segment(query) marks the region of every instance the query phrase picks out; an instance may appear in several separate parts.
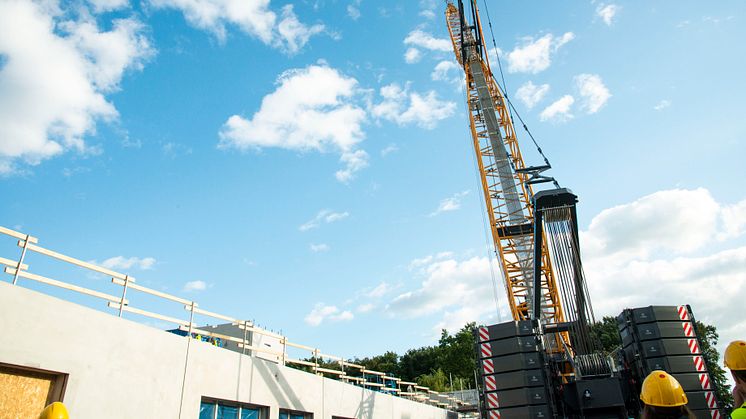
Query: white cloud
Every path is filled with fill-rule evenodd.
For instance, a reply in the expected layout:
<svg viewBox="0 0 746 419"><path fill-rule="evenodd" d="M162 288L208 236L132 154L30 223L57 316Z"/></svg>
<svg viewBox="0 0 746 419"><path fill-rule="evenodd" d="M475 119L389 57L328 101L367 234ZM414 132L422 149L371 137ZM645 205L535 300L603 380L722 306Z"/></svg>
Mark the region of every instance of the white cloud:
<svg viewBox="0 0 746 419"><path fill-rule="evenodd" d="M659 111L664 109L670 107L671 103L669 100L665 99L664 99L659 102L653 108L654 110Z"/></svg>
<svg viewBox="0 0 746 419"><path fill-rule="evenodd" d="M339 153L345 168L337 173L339 181L349 181L357 171L367 166L367 153L355 149L364 136L361 126L366 116L365 111L353 102L353 97L356 93L357 81L353 78L344 76L336 70L325 65L312 65L305 68L287 71L278 78L276 90L263 98L260 109L248 120L238 115L231 116L221 128L219 148L235 148L242 150L276 147L290 150L323 152L330 149Z"/></svg>
<svg viewBox="0 0 746 419"><path fill-rule="evenodd" d="M322 244L324 243L319 244L311 243L309 247L311 251L315 253L326 252L330 250L330 247L326 244Z"/></svg>
<svg viewBox="0 0 746 419"><path fill-rule="evenodd" d="M437 81L446 81L460 87L463 82L463 74L460 70L460 66L451 60L445 60L438 63L431 74L431 79ZM455 74L451 73L455 72Z"/></svg>
<svg viewBox="0 0 746 419"><path fill-rule="evenodd" d="M603 20L606 25L611 26L613 22L613 20L617 13L621 10L620 6L613 4L599 4L596 10L596 14Z"/></svg>
<svg viewBox="0 0 746 419"><path fill-rule="evenodd" d="M324 223L328 224L347 218L350 214L347 212L336 212L326 209L325 209L318 212L316 216L312 219L301 225L299 228L300 231L306 231L320 227L320 225Z"/></svg>
<svg viewBox="0 0 746 419"><path fill-rule="evenodd" d="M343 311L335 306L329 306L322 303L317 303L308 315L303 319L309 326L318 326L326 320L335 322L352 320L354 317L353 313L347 310Z"/></svg>
<svg viewBox="0 0 746 419"><path fill-rule="evenodd" d="M516 97L530 109L542 100L548 92L550 88L549 84L534 85L530 80L518 88L516 92Z"/></svg>
<svg viewBox="0 0 746 419"><path fill-rule="evenodd" d="M20 170L16 165L18 160L34 165L72 148L83 153L101 151L86 145L83 137L95 131L97 121L114 121L118 116L117 109L105 98L106 94L117 90L124 71L142 68L143 64L154 52L143 32L143 25L135 19L119 19L111 21L111 30L101 31L91 18L62 21L62 17L34 2L7 1L0 4L0 55L5 58L0 70L0 173L8 174Z"/></svg>
<svg viewBox="0 0 746 419"><path fill-rule="evenodd" d="M276 13L269 9L270 0L150 0L151 4L157 8L170 8L180 10L189 24L197 28L211 32L222 42L226 40L226 25L234 25L245 33L257 38L267 45L279 48L290 54L297 53L307 42L310 37L324 31L325 27L321 24L309 26L300 22L295 14L292 5L285 5L281 11L281 16L279 20Z"/></svg>
<svg viewBox="0 0 746 419"><path fill-rule="evenodd" d="M404 55L405 61L406 63L411 64L419 62L421 58L421 53L419 49L415 48L408 48L405 53Z"/></svg>
<svg viewBox="0 0 746 419"><path fill-rule="evenodd" d="M364 150L355 150L342 153L340 160L346 166L334 173L337 180L343 183L347 183L355 177L355 173L369 166L368 160L369 156Z"/></svg>
<svg viewBox="0 0 746 419"><path fill-rule="evenodd" d="M347 13L350 18L354 20L358 20L361 16L360 7L361 0L354 0L349 4L347 6Z"/></svg>
<svg viewBox="0 0 746 419"><path fill-rule="evenodd" d="M321 24L316 24L308 27L299 21L293 10L293 5L288 4L282 8L282 19L277 26L277 30L280 36L284 41L284 49L290 54L295 54L301 50L311 37L324 31L325 26Z"/></svg>
<svg viewBox="0 0 746 419"><path fill-rule="evenodd" d="M183 291L187 292L191 292L202 291L206 290L208 286L206 282L199 280L194 280L196 281L192 281L186 282L183 288Z"/></svg>
<svg viewBox="0 0 746 419"><path fill-rule="evenodd" d="M418 14L421 16L431 20L435 18L435 12L432 10L423 10Z"/></svg>
<svg viewBox="0 0 746 419"><path fill-rule="evenodd" d="M584 265L596 315L617 315L623 308L653 305L669 305L690 304L699 320L716 325L720 334L720 349L730 341L741 336L746 327L746 321L723 307L739 307L746 295L746 246L729 247L726 240L743 238L746 221L746 199L732 205L718 203L706 189L684 190L677 189L657 192L603 211L593 218L587 230L581 233Z"/></svg>
<svg viewBox="0 0 746 419"><path fill-rule="evenodd" d="M462 198L468 195L469 191L464 191L456 193L450 197L443 199L436 210L429 214L430 217L435 216L441 213L446 212L454 211L460 209L461 203Z"/></svg>
<svg viewBox="0 0 746 419"><path fill-rule="evenodd" d="M371 113L374 117L391 121L401 125L415 124L426 129L433 129L438 121L450 117L455 112L456 104L452 102L438 100L436 92L432 90L424 94L409 91L408 86L402 87L395 83L381 87L380 91L383 101L372 106Z"/></svg>
<svg viewBox="0 0 746 419"><path fill-rule="evenodd" d="M572 32L567 32L558 38L552 34L547 34L537 39L530 37L524 38L521 45L515 47L512 51L507 54L508 68L508 72L523 72L535 74L547 69L551 64L551 55L555 53L564 45L576 37Z"/></svg>
<svg viewBox="0 0 746 419"><path fill-rule="evenodd" d="M596 257L602 256L619 260L646 259L657 252L678 255L685 254L702 249L720 235L724 238L736 236L743 233L743 224L736 221L746 206L746 201L730 206L720 206L706 189L701 188L693 190L676 189L657 192L640 198L633 202L606 209L594 217L583 237L584 249L589 256Z"/></svg>
<svg viewBox="0 0 746 419"><path fill-rule="evenodd" d="M415 28L415 30L411 31L404 40L404 44L409 46L433 51L448 52L452 51L453 47L451 41L444 38L436 38L431 34Z"/></svg>
<svg viewBox="0 0 746 419"><path fill-rule="evenodd" d="M606 103L612 95L599 76L594 74L581 74L575 77L575 82L582 100L582 108L589 114L597 113Z"/></svg>
<svg viewBox="0 0 746 419"><path fill-rule="evenodd" d="M156 258L148 257L143 258L135 257L116 256L107 259L100 263L93 261L93 263L109 269L118 270L126 270L133 269L148 270L152 269L156 262Z"/></svg>
<svg viewBox="0 0 746 419"><path fill-rule="evenodd" d="M384 157L399 150L398 146L395 144L390 144L380 151L381 156Z"/></svg>
<svg viewBox="0 0 746 419"><path fill-rule="evenodd" d="M128 0L88 0L93 6L96 13L112 11L128 7L129 4Z"/></svg>
<svg viewBox="0 0 746 419"><path fill-rule="evenodd" d="M571 111L571 108L575 100L571 95L565 95L548 106L540 113L540 120L544 121L563 122L573 118Z"/></svg>
<svg viewBox="0 0 746 419"><path fill-rule="evenodd" d="M371 311L375 308L375 304L371 303L365 303L360 305L355 309L359 313L367 313Z"/></svg>
<svg viewBox="0 0 746 419"><path fill-rule="evenodd" d="M367 291L365 295L369 298L379 298L390 292L392 290L392 286L386 282L381 282L381 283L369 291Z"/></svg>
<svg viewBox="0 0 746 419"><path fill-rule="evenodd" d="M439 313L440 320L435 329L445 328L452 331L457 330L470 321L495 321L496 310L490 271L490 264L486 257L476 257L460 260L451 257L437 260L433 258L426 262L416 263L423 268L417 272L424 277L418 288L396 295L385 308L389 315L408 318L425 316Z"/></svg>
<svg viewBox="0 0 746 419"><path fill-rule="evenodd" d="M444 251L433 255L429 255L421 258L416 258L411 261L409 265L409 270L414 270L419 269L430 264L435 261L439 261L444 259L448 259L453 257L453 252L448 251Z"/></svg>

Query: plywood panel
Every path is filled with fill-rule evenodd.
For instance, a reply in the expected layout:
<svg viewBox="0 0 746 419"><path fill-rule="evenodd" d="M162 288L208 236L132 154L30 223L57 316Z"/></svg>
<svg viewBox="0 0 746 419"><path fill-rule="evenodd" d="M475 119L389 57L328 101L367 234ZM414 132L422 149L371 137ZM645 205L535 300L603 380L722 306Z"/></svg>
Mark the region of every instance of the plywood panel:
<svg viewBox="0 0 746 419"><path fill-rule="evenodd" d="M55 375L0 366L0 418L37 418L46 405L54 386L56 379Z"/></svg>

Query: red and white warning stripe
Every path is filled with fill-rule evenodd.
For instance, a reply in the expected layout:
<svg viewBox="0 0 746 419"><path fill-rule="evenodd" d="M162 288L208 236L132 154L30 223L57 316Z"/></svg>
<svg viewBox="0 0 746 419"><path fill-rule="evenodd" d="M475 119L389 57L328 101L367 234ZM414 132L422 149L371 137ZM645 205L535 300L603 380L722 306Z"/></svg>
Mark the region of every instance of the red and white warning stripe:
<svg viewBox="0 0 746 419"><path fill-rule="evenodd" d="M482 343L480 346L481 354L483 358L488 358L492 356L491 345L488 343Z"/></svg>
<svg viewBox="0 0 746 419"><path fill-rule="evenodd" d="M490 409L495 409L499 408L499 405L497 393L487 393L486 395L487 403L487 407Z"/></svg>
<svg viewBox="0 0 746 419"><path fill-rule="evenodd" d="M486 390L489 391L495 391L496 389L496 381L495 376L489 375L491 376L486 376L484 380Z"/></svg>
<svg viewBox="0 0 746 419"><path fill-rule="evenodd" d="M686 306L682 305L677 307L678 314L681 320L688 321L689 319L689 315Z"/></svg>
<svg viewBox="0 0 746 419"><path fill-rule="evenodd" d="M487 359L482 361L483 370L485 374L490 374L494 373L494 365L492 360L491 359Z"/></svg>
<svg viewBox="0 0 746 419"><path fill-rule="evenodd" d="M705 372L706 370L705 364L704 360L702 356L694 356L693 359L694 365L696 370L701 372Z"/></svg>
<svg viewBox="0 0 746 419"><path fill-rule="evenodd" d="M711 410L711 418L714 419L721 419L721 416L719 410Z"/></svg>
<svg viewBox="0 0 746 419"><path fill-rule="evenodd" d="M712 409L717 409L717 404L715 396L713 392L705 392L705 397L708 407Z"/></svg>
<svg viewBox="0 0 746 419"><path fill-rule="evenodd" d="M694 332L694 330L691 322L682 322L682 327L684 331L685 336L690 337L695 337Z"/></svg>
<svg viewBox="0 0 746 419"><path fill-rule="evenodd" d="M711 390L711 384L709 376L707 373L703 373L699 374L699 381L703 390Z"/></svg>
<svg viewBox="0 0 746 419"><path fill-rule="evenodd" d="M699 347L698 344L697 339L688 339L688 346L691 353L692 354L696 354L700 353Z"/></svg>
<svg viewBox="0 0 746 419"><path fill-rule="evenodd" d="M489 339L489 335L488 328L484 327L480 327L482 328L479 328L479 334L480 342L488 341Z"/></svg>
<svg viewBox="0 0 746 419"><path fill-rule="evenodd" d="M493 410L489 411L489 419L501 419L501 416L499 410Z"/></svg>

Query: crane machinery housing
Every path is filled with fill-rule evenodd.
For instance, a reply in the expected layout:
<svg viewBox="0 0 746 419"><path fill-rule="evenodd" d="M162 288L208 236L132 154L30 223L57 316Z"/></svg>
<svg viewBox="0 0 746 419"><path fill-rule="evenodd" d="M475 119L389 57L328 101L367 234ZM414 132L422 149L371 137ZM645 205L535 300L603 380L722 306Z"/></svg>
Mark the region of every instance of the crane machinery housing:
<svg viewBox="0 0 746 419"><path fill-rule="evenodd" d="M503 89L493 75L476 0L448 1L445 16L456 59L464 71L469 128L495 253L498 258L513 321L478 328L475 334L480 392L480 413L483 418L628 418L640 412L641 403L638 397L643 378L654 369L666 370L678 379L689 396L689 406L699 418L720 418L720 404L704 360L691 309L687 306L653 306L623 310L617 319L622 347L610 355L602 352L600 344L590 330L595 320L581 260L576 209L577 198L570 190L561 188L555 180L543 173L551 167L546 157L542 165L530 166L526 164L520 149L512 119L511 104ZM552 182L556 188L535 192L534 187Z"/></svg>

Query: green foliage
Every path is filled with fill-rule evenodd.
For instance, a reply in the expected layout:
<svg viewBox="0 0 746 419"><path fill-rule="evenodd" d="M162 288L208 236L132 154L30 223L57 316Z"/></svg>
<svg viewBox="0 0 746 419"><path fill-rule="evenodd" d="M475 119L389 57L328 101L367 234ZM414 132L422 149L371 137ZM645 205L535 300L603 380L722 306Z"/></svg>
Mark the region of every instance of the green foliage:
<svg viewBox="0 0 746 419"><path fill-rule="evenodd" d="M424 374L418 377L416 381L419 385L425 386L435 391L441 392L450 391L450 388L448 384L448 378L442 369L438 367L438 369L429 374Z"/></svg>
<svg viewBox="0 0 746 419"><path fill-rule="evenodd" d="M399 373L399 356L394 352L388 351L382 355L378 355L370 358L357 359L352 362L363 366L367 369L384 373L397 376Z"/></svg>
<svg viewBox="0 0 746 419"><path fill-rule="evenodd" d="M716 349L716 346L718 342L719 336L715 327L696 321L695 325L701 348L710 376L711 380L715 386L717 395L720 400L723 404L723 408L729 413L733 408L733 399L727 379L725 370L720 365L719 361L720 357Z"/></svg>
<svg viewBox="0 0 746 419"><path fill-rule="evenodd" d="M416 378L422 375L428 374L438 368L438 357L439 347L428 346L415 349L408 350L405 354L400 357L398 375L401 378L406 381L416 381Z"/></svg>
<svg viewBox="0 0 746 419"><path fill-rule="evenodd" d="M474 334L476 327L476 323L472 322L464 326L455 335L450 335L446 330L442 330L441 337L439 341L437 367L449 373L454 377L468 380L473 376L473 372L476 366L476 360Z"/></svg>
<svg viewBox="0 0 746 419"><path fill-rule="evenodd" d="M622 343L615 317L605 316L602 320L591 325L591 333L595 340L599 342L604 353L609 354L620 347Z"/></svg>

